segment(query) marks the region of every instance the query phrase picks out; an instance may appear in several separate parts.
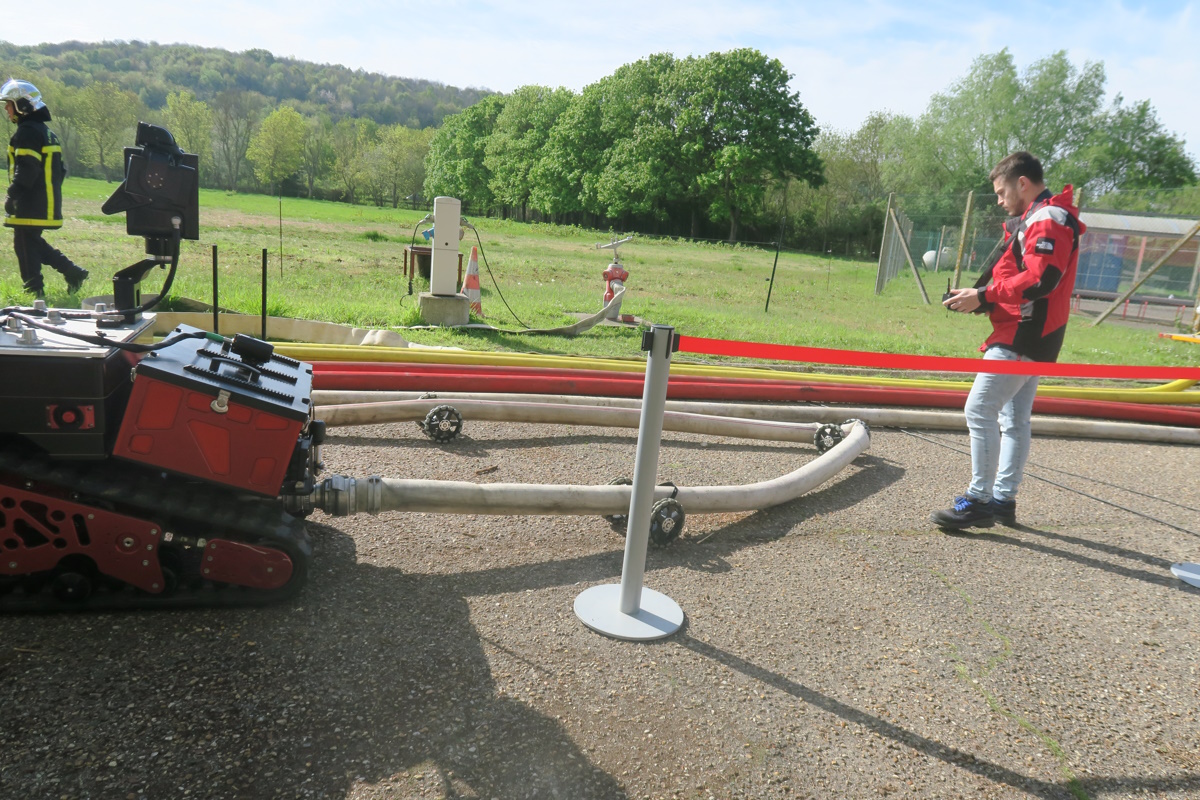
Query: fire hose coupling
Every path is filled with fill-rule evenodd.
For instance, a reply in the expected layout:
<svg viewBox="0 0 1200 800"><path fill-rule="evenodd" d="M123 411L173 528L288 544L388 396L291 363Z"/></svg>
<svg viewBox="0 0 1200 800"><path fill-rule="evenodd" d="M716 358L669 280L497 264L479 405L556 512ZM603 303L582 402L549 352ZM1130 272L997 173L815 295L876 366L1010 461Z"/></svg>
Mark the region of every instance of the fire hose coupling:
<svg viewBox="0 0 1200 800"><path fill-rule="evenodd" d="M371 476L365 479L357 479L342 475L334 475L323 480L308 498L298 498L288 504L289 510L302 511L318 509L332 516L350 516L362 513L378 514L382 509L382 494L383 480L381 476Z"/></svg>

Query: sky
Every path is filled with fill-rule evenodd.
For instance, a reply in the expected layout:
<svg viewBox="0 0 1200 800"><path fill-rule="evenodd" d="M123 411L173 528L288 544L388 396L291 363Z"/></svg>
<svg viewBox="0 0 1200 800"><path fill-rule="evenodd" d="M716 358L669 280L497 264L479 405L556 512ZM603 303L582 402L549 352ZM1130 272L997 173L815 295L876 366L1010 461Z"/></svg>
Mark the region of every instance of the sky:
<svg viewBox="0 0 1200 800"><path fill-rule="evenodd" d="M0 39L23 45L67 41L134 40L192 44L240 51L259 47L283 56L399 76L507 92L527 83L561 86L577 91L624 64L657 52L670 52L680 57L749 46L780 60L793 77L792 87L823 129L854 130L873 110L920 115L931 96L965 75L976 57L1008 47L1020 69L1061 49L1076 66L1099 60L1105 65L1109 102L1118 92L1128 101L1150 100L1166 130L1185 139L1193 159L1200 153L1200 106L1195 97L1200 76L1200 0L1145 2L1126 0L1018 0L986 4L963 0L824 2L761 0L631 2L618 0L595 3L458 1L294 0L213 0L185 3L54 0L39 7L35 25L4 27Z"/></svg>

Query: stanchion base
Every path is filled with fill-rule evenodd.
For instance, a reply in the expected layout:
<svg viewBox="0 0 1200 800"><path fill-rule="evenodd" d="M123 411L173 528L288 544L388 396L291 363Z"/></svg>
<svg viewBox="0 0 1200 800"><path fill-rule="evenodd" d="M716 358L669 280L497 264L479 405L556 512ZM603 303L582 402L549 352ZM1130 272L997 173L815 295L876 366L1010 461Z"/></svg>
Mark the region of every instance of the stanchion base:
<svg viewBox="0 0 1200 800"><path fill-rule="evenodd" d="M1196 563L1185 563L1172 564L1171 571L1176 577L1194 587L1200 588L1200 564ZM578 599L576 603L577 612L578 614Z"/></svg>
<svg viewBox="0 0 1200 800"><path fill-rule="evenodd" d="M641 607L633 614L626 614L620 611L621 588L619 584L607 584L590 588L578 595L574 603L575 613L586 626L598 632L615 638L632 641L645 641L663 638L674 633L682 626L684 614L680 606L668 596L645 587L641 588Z"/></svg>

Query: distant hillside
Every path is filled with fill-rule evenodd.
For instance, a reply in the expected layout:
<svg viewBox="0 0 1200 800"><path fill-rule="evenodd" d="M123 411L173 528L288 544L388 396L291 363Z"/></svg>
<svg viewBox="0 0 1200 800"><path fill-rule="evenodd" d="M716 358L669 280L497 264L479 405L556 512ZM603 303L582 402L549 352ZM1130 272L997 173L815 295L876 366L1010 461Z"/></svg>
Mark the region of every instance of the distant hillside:
<svg viewBox="0 0 1200 800"><path fill-rule="evenodd" d="M168 93L186 89L205 102L226 89L239 89L261 93L275 105L288 100L306 115L326 110L335 121L344 117L369 118L383 125L402 124L415 129L439 125L444 117L470 106L491 92L473 88L461 89L426 80L394 77L340 66L276 57L266 50L258 49L237 53L221 49L178 44L165 45L140 42L66 43L17 46L0 40L0 66L6 75L41 75L75 88L97 81L112 82L137 94L149 109L158 110L164 107Z"/></svg>

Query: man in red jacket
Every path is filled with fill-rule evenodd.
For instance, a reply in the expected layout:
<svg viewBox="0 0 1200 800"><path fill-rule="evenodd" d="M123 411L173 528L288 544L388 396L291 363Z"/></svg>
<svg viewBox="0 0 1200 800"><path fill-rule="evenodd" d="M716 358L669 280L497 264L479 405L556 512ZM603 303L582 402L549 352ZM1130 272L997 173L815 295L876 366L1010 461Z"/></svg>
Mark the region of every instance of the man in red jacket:
<svg viewBox="0 0 1200 800"><path fill-rule="evenodd" d="M1010 154L998 163L990 175L999 203L1013 218L1005 223L1006 249L996 265L982 276L975 287L955 290L942 302L948 309L964 313L988 312L994 330L981 348L985 360L1056 362L1063 342L1077 267L1079 236L1084 232L1069 184L1058 196L1046 189L1041 163L1027 151ZM972 481L965 494L956 498L952 508L932 513L931 520L941 528L955 530L972 527L991 527L997 519L1005 525L1016 524L1016 496L1030 448L1032 408L1038 380L1036 376L980 372L964 407L971 441Z"/></svg>

